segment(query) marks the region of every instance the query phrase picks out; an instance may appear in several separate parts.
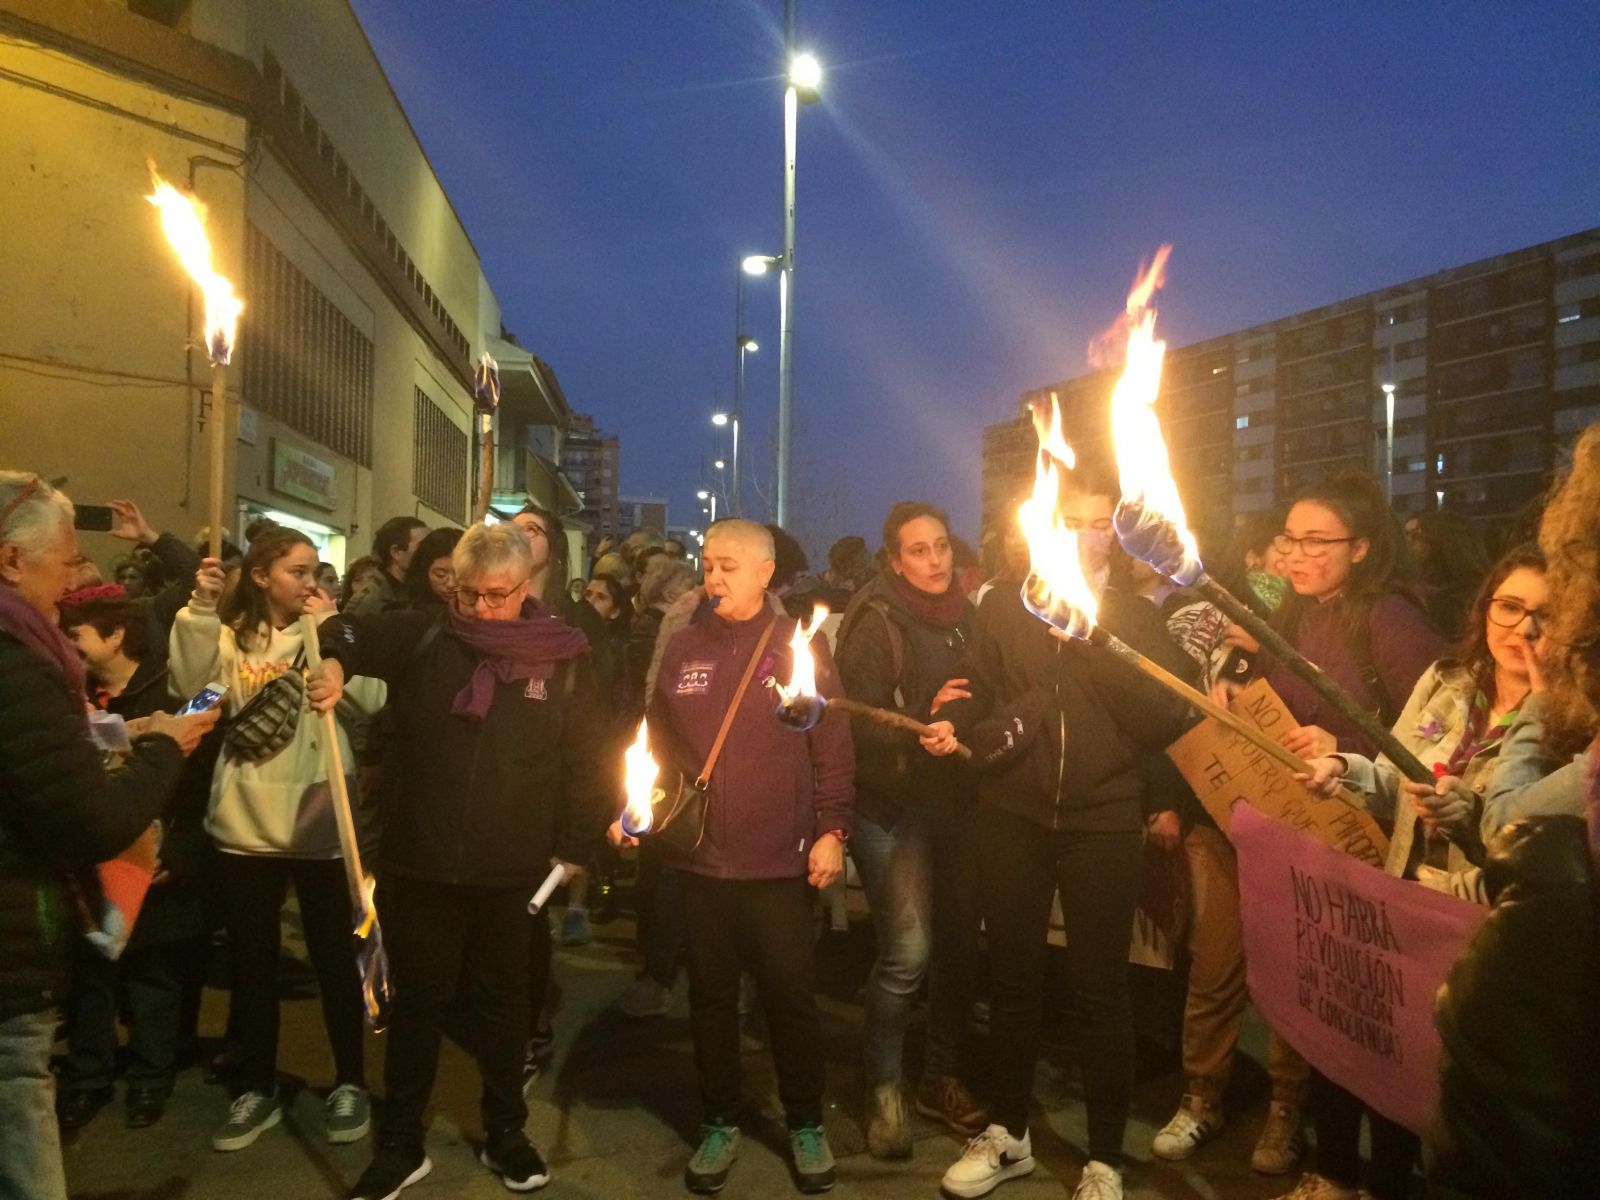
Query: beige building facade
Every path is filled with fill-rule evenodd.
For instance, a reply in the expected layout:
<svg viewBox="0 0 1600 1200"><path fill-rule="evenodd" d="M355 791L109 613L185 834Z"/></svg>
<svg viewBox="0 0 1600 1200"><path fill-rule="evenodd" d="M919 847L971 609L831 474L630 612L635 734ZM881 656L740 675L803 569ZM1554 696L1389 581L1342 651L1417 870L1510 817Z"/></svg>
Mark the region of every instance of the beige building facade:
<svg viewBox="0 0 1600 1200"><path fill-rule="evenodd" d="M155 525L190 540L207 521L210 367L200 343L201 302L166 245L153 207L148 163L206 203L215 264L234 284L245 305L228 385L225 522L235 534L261 514L306 529L339 567L368 550L372 531L391 515L414 514L433 526L469 521L473 490L472 369L481 351L501 344L501 312L475 250L346 0L0 0L0 188L6 199L0 230L0 464L65 479L68 492L82 504L132 496ZM87 535L86 550L107 561L121 546L102 535Z"/></svg>

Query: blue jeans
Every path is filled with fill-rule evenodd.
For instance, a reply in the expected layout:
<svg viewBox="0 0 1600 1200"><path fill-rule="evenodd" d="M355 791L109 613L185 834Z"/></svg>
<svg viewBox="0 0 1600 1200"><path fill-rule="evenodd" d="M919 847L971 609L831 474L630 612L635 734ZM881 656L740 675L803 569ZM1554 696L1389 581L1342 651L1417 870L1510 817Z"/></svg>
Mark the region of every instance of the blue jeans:
<svg viewBox="0 0 1600 1200"><path fill-rule="evenodd" d="M0 1197L4 1200L66 1200L67 1194L55 1107L55 1086L49 1067L57 1020L54 1010L17 1016L0 1021Z"/></svg>
<svg viewBox="0 0 1600 1200"><path fill-rule="evenodd" d="M929 1012L925 1075L959 1075L962 1039L976 989L979 927L969 833L973 806L965 794L913 805L888 829L858 812L849 845L871 909L877 952L867 987L865 1010L866 1067L870 1085L901 1081L905 1033L922 979L929 979Z"/></svg>

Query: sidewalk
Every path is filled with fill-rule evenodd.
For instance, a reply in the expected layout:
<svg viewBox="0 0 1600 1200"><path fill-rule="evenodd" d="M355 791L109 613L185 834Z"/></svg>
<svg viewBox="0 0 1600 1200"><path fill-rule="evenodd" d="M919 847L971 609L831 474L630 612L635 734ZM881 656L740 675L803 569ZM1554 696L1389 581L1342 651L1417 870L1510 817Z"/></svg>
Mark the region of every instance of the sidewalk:
<svg viewBox="0 0 1600 1200"><path fill-rule="evenodd" d="M699 1118L683 981L668 1017L633 1023L607 1009L633 979L632 924L620 921L597 927L593 945L557 952L556 978L562 992L555 1062L531 1094L529 1132L552 1167L551 1198L684 1198L681 1174ZM67 1174L75 1200L319 1200L342 1196L367 1163L372 1143L331 1147L322 1137L320 1091L331 1083L316 999L285 1000L279 1069L294 1094L285 1122L246 1151L223 1155L210 1150L209 1135L224 1117L229 1097L194 1068L181 1075L166 1117L150 1130L130 1131L121 1123L121 1096L66 1146ZM940 1176L960 1150L957 1140L919 1118L914 1160L886 1165L866 1155L861 1127L860 990L869 964L870 936L859 920L848 937L830 936L818 953L829 1087L827 1128L838 1161L838 1198L936 1197ZM1267 1200L1290 1189L1295 1179L1268 1180L1250 1173L1247 1162L1265 1105L1265 1077L1255 1062L1243 1062L1235 1090L1249 1101L1233 1127L1188 1164L1158 1163L1147 1153L1151 1135L1172 1114L1183 1083L1170 1069L1142 1073L1128 1145L1135 1159L1127 1176L1129 1200ZM476 1161L477 1079L474 1065L448 1042L440 1067L428 1144L434 1173L406 1192L407 1200L471 1200L508 1194ZM1049 1119L1032 1127L1038 1170L1029 1178L1004 1185L995 1195L1018 1200L1068 1195L1082 1165L1083 1111L1071 1062L1048 1038L1036 1093ZM764 1122L747 1127L742 1153L725 1197L797 1197L789 1178L774 1082L757 1015L748 1022L745 1094L763 1106ZM226 1012L226 993L207 992L201 1032L219 1035ZM383 1038L369 1037L368 1078L376 1088L382 1078ZM1252 1027L1247 1038L1258 1062L1262 1032Z"/></svg>

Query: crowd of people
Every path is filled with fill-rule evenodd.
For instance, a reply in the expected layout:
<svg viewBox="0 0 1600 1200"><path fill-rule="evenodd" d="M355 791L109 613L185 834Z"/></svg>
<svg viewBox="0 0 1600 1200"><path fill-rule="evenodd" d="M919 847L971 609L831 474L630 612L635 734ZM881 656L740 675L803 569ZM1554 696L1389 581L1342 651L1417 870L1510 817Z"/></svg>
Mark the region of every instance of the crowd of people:
<svg viewBox="0 0 1600 1200"><path fill-rule="evenodd" d="M322 1135L374 1146L352 1200L391 1200L430 1172L425 1117L445 1036L472 1052L482 1077L482 1164L514 1192L544 1187L552 1173L524 1127L553 1039L552 945L580 945L619 910L624 863L631 864L639 969L614 1009L640 1022L665 1014L685 972L702 1124L683 1177L690 1192L713 1195L729 1182L749 1119L740 1076L742 1016L762 1011L798 1190L817 1194L835 1185L815 964L819 896L837 896L852 868L869 908L875 955L864 994L859 1111L872 1158L910 1159L914 1110L957 1137L943 1191L975 1198L1036 1169L1029 1124L1050 980L1064 985L1083 1085L1087 1137L1074 1200L1121 1200L1137 1053L1129 944L1153 872L1182 889L1182 1101L1147 1149L1174 1162L1200 1155L1234 1118L1229 1087L1248 1003L1236 852L1164 751L1200 719L1188 705L1098 646L1059 636L1024 603L1030 553L1018 527L971 551L936 503L901 502L888 511L876 551L860 536L836 541L818 574L785 530L732 518L707 529L698 572L682 544L645 529L572 564L560 516L535 507L460 531L396 516L341 576L305 534L265 522L191 543L151 528L135 501L114 500L112 534L131 546L106 577L77 548L72 501L36 474L0 470L0 1196L65 1200L60 1135L96 1120L121 1076L127 1125L157 1125L194 1036L213 959L229 981L226 1035L209 1069L234 1097L217 1115L215 1150L243 1152L281 1121L277 969L291 885L321 1001L328 1063ZM1284 1200L1587 1196L1600 1178L1600 1120L1590 1090L1600 1059L1600 825L1600 425L1584 433L1536 528L1513 531L1494 554L1484 530L1447 512L1396 517L1373 479L1349 474L1306 485L1283 511L1246 520L1207 566L1437 776L1413 783L1353 721L1218 609L1124 554L1114 533L1115 485L1089 469L1068 474L1058 501L1107 631L1219 703L1266 678L1295 718L1284 740L1314 792L1354 791L1390 837L1386 873L1492 910L1440 997L1441 1097L1436 1127L1420 1138L1325 1076L1275 1033L1265 1058L1272 1092L1249 1165L1287 1180ZM911 717L921 732L855 714L791 728L772 697L796 672L796 632L822 604L832 613L810 645L819 693ZM624 756L643 720L660 773L657 827L635 838L622 825ZM388 991L357 960L349 837L374 869ZM363 1024L375 1014L387 1025L381 1105L369 1097ZM567 889L558 927L528 899L556 868ZM912 1079L906 1037L925 998L926 1044ZM129 871L144 874L135 920L120 888ZM1056 904L1066 948L1050 949ZM340 830L347 786L355 831Z"/></svg>

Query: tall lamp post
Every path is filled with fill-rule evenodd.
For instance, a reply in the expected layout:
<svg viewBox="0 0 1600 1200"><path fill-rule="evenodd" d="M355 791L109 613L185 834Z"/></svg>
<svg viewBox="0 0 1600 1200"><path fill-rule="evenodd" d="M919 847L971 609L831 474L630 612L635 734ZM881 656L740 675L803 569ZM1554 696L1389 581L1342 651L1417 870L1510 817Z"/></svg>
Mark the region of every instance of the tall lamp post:
<svg viewBox="0 0 1600 1200"><path fill-rule="evenodd" d="M782 268L780 280L780 315L778 443L775 520L780 526L786 523L788 512L792 417L793 315L794 300L797 114L799 103L815 103L820 99L821 67L813 55L796 53L795 45L797 0L785 0L786 89L784 110L785 130L785 185Z"/></svg>
<svg viewBox="0 0 1600 1200"><path fill-rule="evenodd" d="M1381 385L1385 398L1386 423L1385 460L1386 498L1392 509L1394 498L1394 466L1396 383L1386 382Z"/></svg>
<svg viewBox="0 0 1600 1200"><path fill-rule="evenodd" d="M731 420L733 429L732 438L733 478L732 509L734 517L742 517L742 467L740 455L740 428L744 415L746 353L758 352L759 347L755 339L746 332L744 324L745 278L749 275L762 275L782 265L782 256L750 255L743 258L736 273L736 299L735 344L736 352L735 397Z"/></svg>

